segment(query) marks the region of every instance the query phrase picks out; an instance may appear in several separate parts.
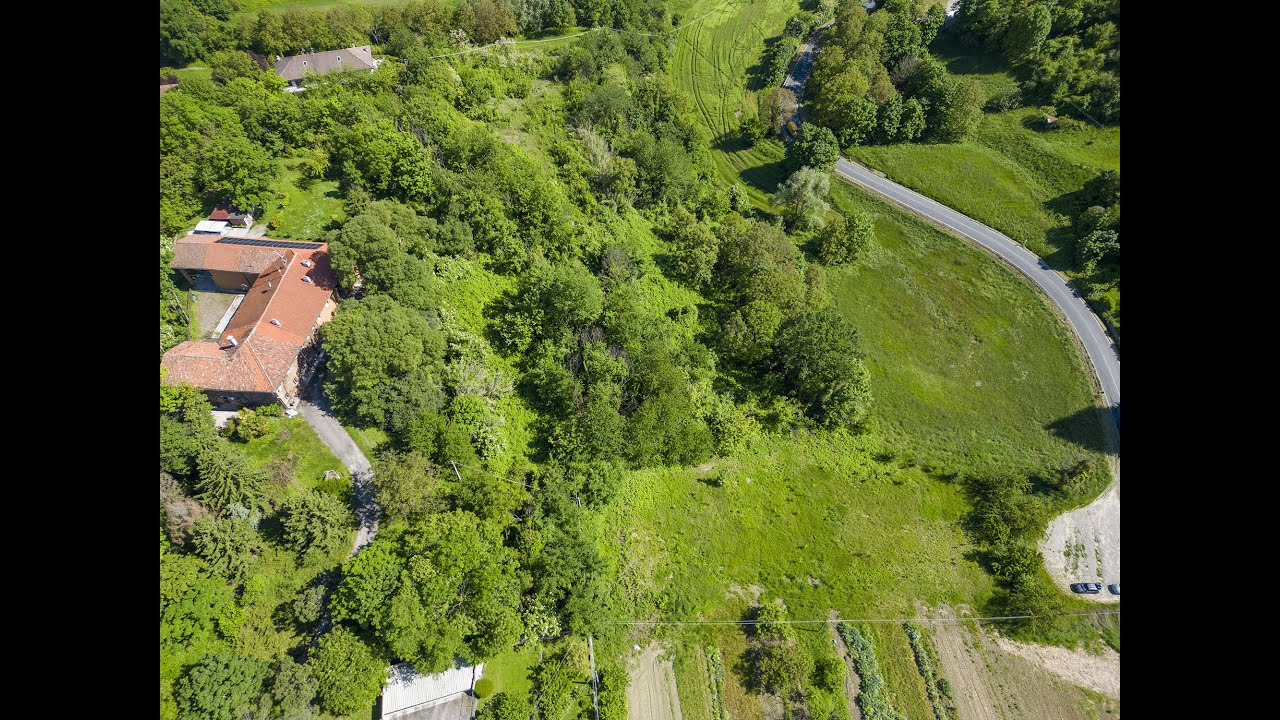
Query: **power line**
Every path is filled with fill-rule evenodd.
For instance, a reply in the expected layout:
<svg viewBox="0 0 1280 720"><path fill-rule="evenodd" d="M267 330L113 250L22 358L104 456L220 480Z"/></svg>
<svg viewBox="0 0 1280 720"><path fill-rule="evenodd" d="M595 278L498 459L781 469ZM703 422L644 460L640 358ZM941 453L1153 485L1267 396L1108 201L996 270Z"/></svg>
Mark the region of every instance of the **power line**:
<svg viewBox="0 0 1280 720"><path fill-rule="evenodd" d="M770 624L831 624L840 622L863 623L941 622L1000 621L1052 617L1074 617L1119 615L1120 611L1101 611L1103 612L1005 616L938 618L876 618L840 619L770 620L713 621L606 621L606 624L625 625L665 625L680 626L723 625L728 626Z"/></svg>
<svg viewBox="0 0 1280 720"><path fill-rule="evenodd" d="M670 30L657 33L646 33L603 27L598 27L575 34L534 40L525 40L517 41L501 39L489 44L455 52L438 55L428 56L420 59L439 59L459 56L500 46L513 46L528 45L570 39L583 36L598 31L609 31L647 37L658 37L673 34L717 12L735 0L725 0L721 5L691 21Z"/></svg>

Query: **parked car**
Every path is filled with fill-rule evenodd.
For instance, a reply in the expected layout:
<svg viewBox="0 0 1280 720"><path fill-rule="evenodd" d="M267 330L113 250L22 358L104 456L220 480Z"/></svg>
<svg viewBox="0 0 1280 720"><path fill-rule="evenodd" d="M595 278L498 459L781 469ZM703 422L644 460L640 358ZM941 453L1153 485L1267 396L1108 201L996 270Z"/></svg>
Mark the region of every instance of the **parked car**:
<svg viewBox="0 0 1280 720"><path fill-rule="evenodd" d="M1108 590L1111 594L1119 596L1120 594L1120 584L1118 583L1107 585Z"/></svg>
<svg viewBox="0 0 1280 720"><path fill-rule="evenodd" d="M1103 586L1099 583L1086 582L1084 583L1075 583L1070 586L1072 592L1079 594L1087 593L1088 594L1098 594L1101 590Z"/></svg>

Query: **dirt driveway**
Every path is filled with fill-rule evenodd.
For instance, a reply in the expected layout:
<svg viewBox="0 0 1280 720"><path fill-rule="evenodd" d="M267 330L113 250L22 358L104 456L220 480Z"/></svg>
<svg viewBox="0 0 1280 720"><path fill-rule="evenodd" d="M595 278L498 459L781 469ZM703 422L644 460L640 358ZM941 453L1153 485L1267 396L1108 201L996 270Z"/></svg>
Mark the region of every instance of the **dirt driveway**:
<svg viewBox="0 0 1280 720"><path fill-rule="evenodd" d="M1096 499L1087 505L1054 518L1050 523L1039 547L1050 574L1063 589L1069 591L1070 583L1092 581L1104 584L1120 583L1120 482L1119 459L1112 456L1113 483ZM1119 597L1110 594L1105 588L1097 595L1086 594L1080 596L1095 602L1104 603L1119 603Z"/></svg>
<svg viewBox="0 0 1280 720"><path fill-rule="evenodd" d="M1119 717L1119 654L1094 656L1084 652L1022 644L1007 640L968 622L926 622L933 635L942 665L941 672L951 685L957 708L957 716L966 720L1077 720ZM956 617L954 610L944 607L929 615L944 620ZM1082 686L1110 697L1100 698L1085 691Z"/></svg>
<svg viewBox="0 0 1280 720"><path fill-rule="evenodd" d="M627 689L628 715L631 720L682 720L680 705L672 662L662 656L662 649L655 640L639 652L628 653L627 664L630 682Z"/></svg>

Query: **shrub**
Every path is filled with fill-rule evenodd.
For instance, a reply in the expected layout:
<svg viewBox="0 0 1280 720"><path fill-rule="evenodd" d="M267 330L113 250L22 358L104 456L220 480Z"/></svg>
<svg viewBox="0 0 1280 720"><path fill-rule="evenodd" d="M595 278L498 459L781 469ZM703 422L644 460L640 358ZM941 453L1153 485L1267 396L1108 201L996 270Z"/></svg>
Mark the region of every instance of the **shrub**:
<svg viewBox="0 0 1280 720"><path fill-rule="evenodd" d="M475 683L474 690L475 697L482 699L488 697L492 694L494 687L494 681L488 677L482 677Z"/></svg>
<svg viewBox="0 0 1280 720"><path fill-rule="evenodd" d="M1012 87L1008 87L996 93L989 98L984 107L985 110L991 112L1001 112L1013 110L1022 106L1022 96L1020 90L1016 86Z"/></svg>

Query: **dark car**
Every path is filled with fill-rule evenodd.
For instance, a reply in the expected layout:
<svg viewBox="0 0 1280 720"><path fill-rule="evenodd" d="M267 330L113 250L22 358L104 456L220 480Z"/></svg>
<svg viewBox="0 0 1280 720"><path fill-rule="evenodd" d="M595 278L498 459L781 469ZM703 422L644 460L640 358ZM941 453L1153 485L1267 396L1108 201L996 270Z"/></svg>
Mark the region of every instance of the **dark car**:
<svg viewBox="0 0 1280 720"><path fill-rule="evenodd" d="M1098 583L1087 582L1085 583L1075 583L1070 586L1072 592L1079 594L1085 593L1090 594L1099 594L1102 588L1102 585Z"/></svg>
<svg viewBox="0 0 1280 720"><path fill-rule="evenodd" d="M1108 590L1111 594L1119 596L1120 594L1120 584L1118 583L1107 585Z"/></svg>

